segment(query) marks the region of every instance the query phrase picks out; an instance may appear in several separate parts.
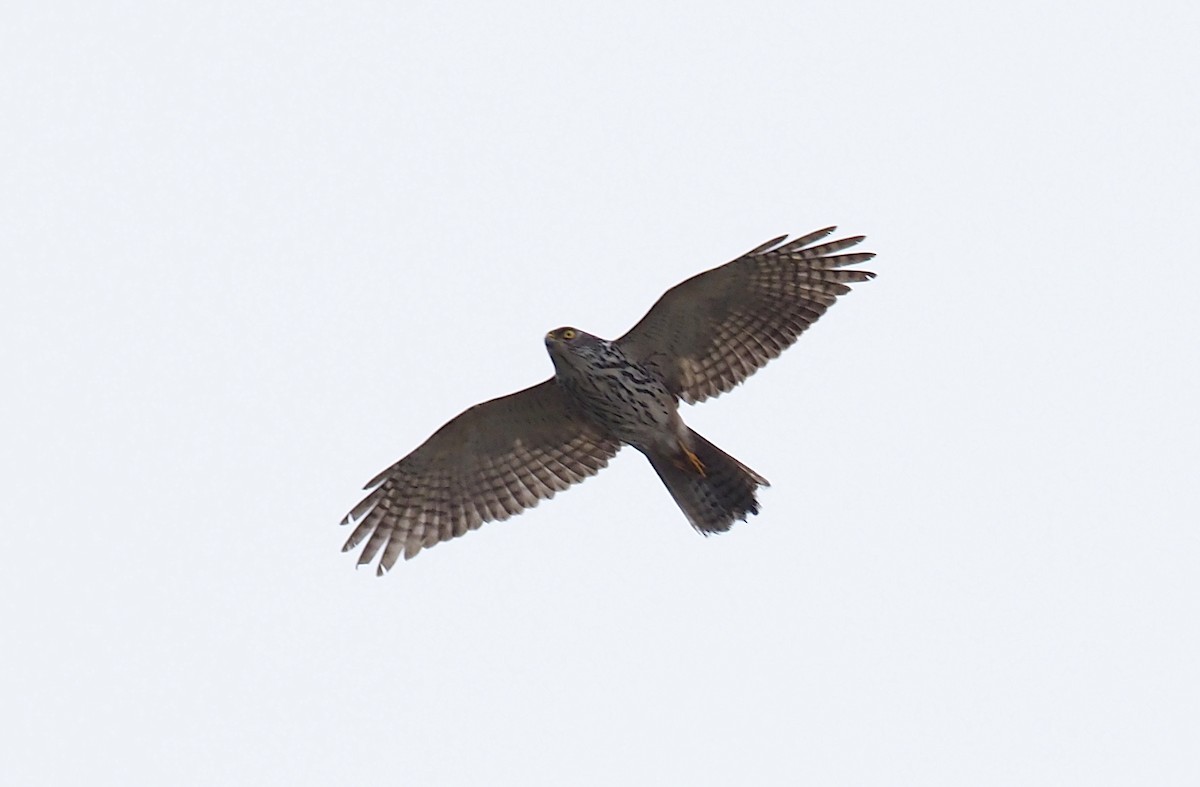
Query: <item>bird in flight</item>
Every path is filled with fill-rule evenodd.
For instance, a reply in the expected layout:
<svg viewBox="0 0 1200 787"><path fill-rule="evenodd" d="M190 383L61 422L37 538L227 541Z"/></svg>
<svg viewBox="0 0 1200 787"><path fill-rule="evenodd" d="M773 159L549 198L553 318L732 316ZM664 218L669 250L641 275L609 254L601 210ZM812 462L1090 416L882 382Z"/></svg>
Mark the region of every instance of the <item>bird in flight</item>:
<svg viewBox="0 0 1200 787"><path fill-rule="evenodd" d="M390 570L402 554L407 559L440 542L458 537L486 522L504 520L597 473L626 444L644 454L691 525L703 535L719 533L758 511L757 487L769 485L766 479L689 428L678 414L679 400L693 404L729 391L787 348L855 283L872 279L875 273L846 267L871 260L873 253L849 251L863 240L862 236L826 241L836 228L831 226L789 241L781 235L725 264L697 275L668 290L629 332L610 342L569 326L551 330L544 340L556 373L550 379L518 392L475 405L448 422L412 452L376 476L363 488L372 490L341 522L355 526L342 551L350 551L366 540L357 565L369 564L379 556L378 575Z"/></svg>

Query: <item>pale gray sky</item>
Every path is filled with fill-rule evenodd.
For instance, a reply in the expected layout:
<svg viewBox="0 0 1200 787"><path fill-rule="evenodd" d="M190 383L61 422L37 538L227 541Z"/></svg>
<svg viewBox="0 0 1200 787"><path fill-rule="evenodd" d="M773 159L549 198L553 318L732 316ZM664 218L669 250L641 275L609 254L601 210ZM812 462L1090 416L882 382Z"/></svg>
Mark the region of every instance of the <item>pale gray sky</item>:
<svg viewBox="0 0 1200 787"><path fill-rule="evenodd" d="M3 370L0 621L3 630L4 784L713 784L931 785L1194 784L1200 781L1200 445L1196 238L1200 207L1198 8L1193 3L609 4L586 11L566 4L16 3L0 11L0 237ZM468 405L548 376L542 333L566 322L610 338L626 330L666 288L778 234L832 225L867 238L879 276L840 302L795 348L733 393L684 413L696 429L770 479L761 515L718 538L697 537L640 455L624 451L604 473L533 511L423 553L382 580L354 568L338 523L366 481Z"/></svg>

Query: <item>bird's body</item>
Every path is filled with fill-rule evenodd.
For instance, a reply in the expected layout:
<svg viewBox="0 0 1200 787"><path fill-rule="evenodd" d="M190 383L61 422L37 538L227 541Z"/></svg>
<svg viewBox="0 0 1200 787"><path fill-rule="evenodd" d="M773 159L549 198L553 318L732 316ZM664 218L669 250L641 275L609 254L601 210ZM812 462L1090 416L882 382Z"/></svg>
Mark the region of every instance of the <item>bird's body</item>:
<svg viewBox="0 0 1200 787"><path fill-rule="evenodd" d="M756 488L768 482L705 440L685 425L678 411L679 398L668 389L659 374L627 356L617 344L567 326L547 333L546 345L556 369L555 381L578 411L622 444L630 445L646 456L692 525L701 533L724 532L737 520L757 511Z"/></svg>
<svg viewBox="0 0 1200 787"><path fill-rule="evenodd" d="M591 419L622 443L632 446L643 452L660 450L669 442L682 440L685 428L678 414L678 398L670 392L659 377L626 356L618 345L567 326L548 333L545 342L556 371L555 380Z"/></svg>
<svg viewBox="0 0 1200 787"><path fill-rule="evenodd" d="M728 391L781 352L856 282L872 278L872 273L842 267L871 259L871 253L836 254L862 241L857 237L812 245L832 233L833 227L787 242L779 237L720 267L698 275L669 290L632 330L612 342L567 326L547 333L545 342L556 376L531 388L472 407L442 427L422 445L366 485L374 490L342 520L356 526L343 549L348 550L368 539L358 564L370 563L382 550L379 573L389 569L402 553L409 559L422 549L457 536L488 521L506 519L599 471L624 444L632 446L646 456L691 524L701 533L723 532L758 509L756 490L768 481L687 427L678 411L679 401L696 402Z"/></svg>

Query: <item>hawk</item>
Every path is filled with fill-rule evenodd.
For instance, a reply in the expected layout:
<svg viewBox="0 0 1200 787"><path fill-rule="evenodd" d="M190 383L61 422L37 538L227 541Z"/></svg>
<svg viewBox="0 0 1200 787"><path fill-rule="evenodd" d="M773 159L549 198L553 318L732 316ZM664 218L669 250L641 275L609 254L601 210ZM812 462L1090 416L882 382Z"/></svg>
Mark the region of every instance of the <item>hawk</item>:
<svg viewBox="0 0 1200 787"><path fill-rule="evenodd" d="M726 264L696 275L667 291L632 329L616 340L605 340L569 326L549 331L544 340L556 373L550 379L515 393L475 405L448 422L412 452L376 476L363 488L372 490L341 522L355 527L342 550L347 552L366 540L357 565L369 564L379 555L378 575L391 569L402 553L407 560L440 542L458 537L488 521L504 520L597 473L626 444L644 454L691 525L702 534L720 533L759 510L756 489L769 481L689 428L678 414L679 400L693 404L729 391L787 348L855 283L872 279L875 273L846 267L872 259L871 252L842 253L862 242L863 236L824 241L837 228L831 226L789 241L785 235L766 242Z"/></svg>

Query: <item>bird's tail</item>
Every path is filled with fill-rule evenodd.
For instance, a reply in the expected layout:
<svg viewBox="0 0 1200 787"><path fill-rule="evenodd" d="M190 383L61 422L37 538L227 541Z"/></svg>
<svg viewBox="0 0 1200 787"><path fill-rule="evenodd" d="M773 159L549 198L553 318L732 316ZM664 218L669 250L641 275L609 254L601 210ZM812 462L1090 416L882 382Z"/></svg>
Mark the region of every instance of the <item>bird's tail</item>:
<svg viewBox="0 0 1200 787"><path fill-rule="evenodd" d="M688 446L681 446L677 455L647 455L652 465L668 490L694 528L705 535L727 531L736 520L745 520L749 514L757 514L759 509L756 494L757 486L770 486L767 480L693 431L689 429Z"/></svg>

